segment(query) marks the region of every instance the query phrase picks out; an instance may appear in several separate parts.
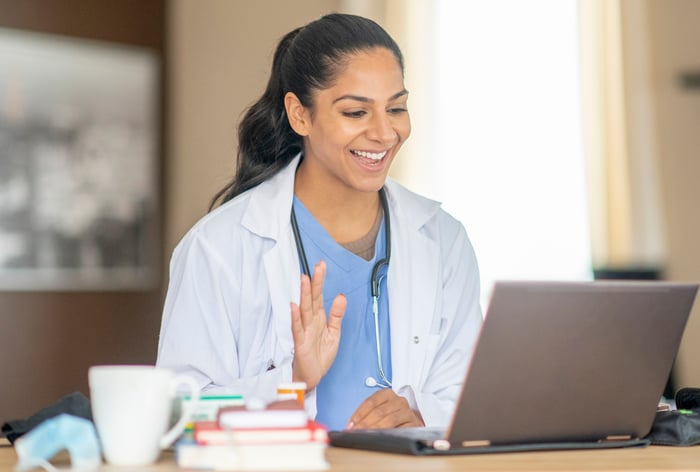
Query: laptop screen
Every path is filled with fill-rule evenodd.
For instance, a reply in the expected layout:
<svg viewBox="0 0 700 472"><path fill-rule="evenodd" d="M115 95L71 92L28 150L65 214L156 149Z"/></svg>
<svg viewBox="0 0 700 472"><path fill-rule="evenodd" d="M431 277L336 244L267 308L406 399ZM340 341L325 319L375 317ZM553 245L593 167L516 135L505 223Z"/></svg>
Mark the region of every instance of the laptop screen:
<svg viewBox="0 0 700 472"><path fill-rule="evenodd" d="M498 444L638 438L648 434L659 401L670 372L697 289L697 285L662 282L501 282L496 284L477 345L449 431L449 439L453 447L474 444Z"/></svg>

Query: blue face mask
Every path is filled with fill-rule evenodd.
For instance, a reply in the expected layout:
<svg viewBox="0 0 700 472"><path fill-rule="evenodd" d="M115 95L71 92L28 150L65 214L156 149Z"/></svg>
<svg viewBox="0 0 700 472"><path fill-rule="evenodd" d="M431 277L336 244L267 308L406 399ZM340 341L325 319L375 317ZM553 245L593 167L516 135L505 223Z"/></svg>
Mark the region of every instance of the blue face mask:
<svg viewBox="0 0 700 472"><path fill-rule="evenodd" d="M14 444L19 460L15 470L19 472L42 466L47 470L56 470L48 461L60 450L67 449L70 457L72 469L92 470L98 468L101 464L101 452L95 428L91 421L67 414L62 414L44 421L29 432L16 440Z"/></svg>

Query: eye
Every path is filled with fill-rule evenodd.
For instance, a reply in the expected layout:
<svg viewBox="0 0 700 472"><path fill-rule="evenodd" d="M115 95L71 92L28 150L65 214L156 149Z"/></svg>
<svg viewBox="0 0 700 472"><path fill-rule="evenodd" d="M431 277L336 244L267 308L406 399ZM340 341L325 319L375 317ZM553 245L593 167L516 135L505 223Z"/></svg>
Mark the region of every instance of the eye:
<svg viewBox="0 0 700 472"><path fill-rule="evenodd" d="M389 114L399 114L404 113L408 111L406 107L392 107L394 108L390 108L388 111Z"/></svg>
<svg viewBox="0 0 700 472"><path fill-rule="evenodd" d="M366 112L363 110L360 110L356 111L348 111L342 112L343 115L350 118L360 118L364 116L365 116Z"/></svg>

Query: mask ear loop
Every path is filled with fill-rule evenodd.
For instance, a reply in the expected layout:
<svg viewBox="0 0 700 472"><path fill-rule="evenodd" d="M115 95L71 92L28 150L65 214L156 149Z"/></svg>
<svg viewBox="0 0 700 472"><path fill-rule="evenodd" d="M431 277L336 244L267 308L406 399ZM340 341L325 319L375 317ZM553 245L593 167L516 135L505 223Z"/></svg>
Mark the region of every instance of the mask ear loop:
<svg viewBox="0 0 700 472"><path fill-rule="evenodd" d="M23 464L21 469L16 466L15 470L28 470L30 468L39 467L49 472L59 472L59 469L49 462L43 459L37 459L33 459L26 464Z"/></svg>

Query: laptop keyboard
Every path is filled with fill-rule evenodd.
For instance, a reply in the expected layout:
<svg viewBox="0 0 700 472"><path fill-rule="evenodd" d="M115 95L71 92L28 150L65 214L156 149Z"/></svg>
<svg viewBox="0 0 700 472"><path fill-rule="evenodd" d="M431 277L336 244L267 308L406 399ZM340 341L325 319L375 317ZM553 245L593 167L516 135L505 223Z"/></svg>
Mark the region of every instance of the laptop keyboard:
<svg viewBox="0 0 700 472"><path fill-rule="evenodd" d="M388 434L395 437L402 437L410 439L429 441L432 441L445 438L446 432L445 428L431 427L409 427L407 428L375 429L373 430L356 430L361 432L375 434L380 436Z"/></svg>

